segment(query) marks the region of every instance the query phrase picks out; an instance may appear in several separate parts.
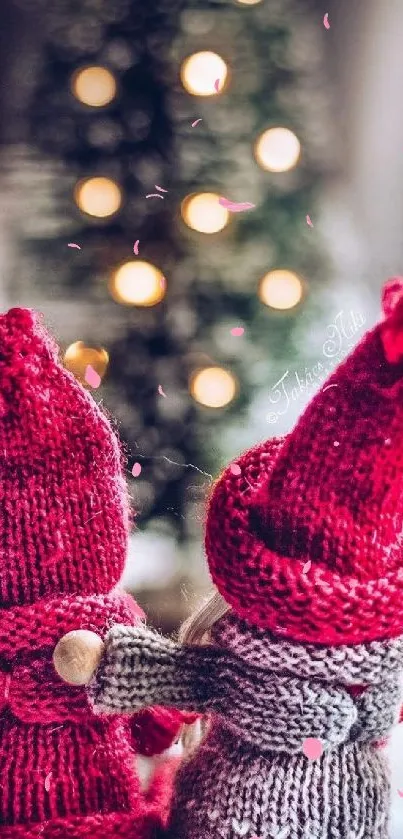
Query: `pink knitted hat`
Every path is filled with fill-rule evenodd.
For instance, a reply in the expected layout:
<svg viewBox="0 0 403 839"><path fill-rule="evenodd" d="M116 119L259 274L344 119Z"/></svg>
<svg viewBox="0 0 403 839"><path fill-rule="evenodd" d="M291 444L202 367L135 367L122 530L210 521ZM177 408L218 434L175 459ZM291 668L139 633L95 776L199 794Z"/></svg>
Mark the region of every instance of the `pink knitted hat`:
<svg viewBox="0 0 403 839"><path fill-rule="evenodd" d="M119 445L108 422L91 397L57 361L57 346L41 324L40 316L29 310L13 309L0 318L0 606L28 603L40 597L58 594L107 592L118 582L123 570L126 555L129 518L127 493L122 472Z"/></svg>
<svg viewBox="0 0 403 839"><path fill-rule="evenodd" d="M237 460L242 474L234 475L229 467L214 488L207 521L206 546L209 565L214 582L239 617L297 641L330 644L359 643L402 635L403 629L403 280L395 277L383 287L384 322L369 332L345 361L338 367L315 397L285 441L268 441Z"/></svg>

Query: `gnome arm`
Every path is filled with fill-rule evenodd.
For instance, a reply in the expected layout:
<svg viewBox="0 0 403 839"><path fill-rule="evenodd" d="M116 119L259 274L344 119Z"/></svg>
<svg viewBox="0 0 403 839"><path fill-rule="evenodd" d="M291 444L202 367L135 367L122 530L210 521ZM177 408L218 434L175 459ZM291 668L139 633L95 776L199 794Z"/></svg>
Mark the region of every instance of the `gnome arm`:
<svg viewBox="0 0 403 839"><path fill-rule="evenodd" d="M302 680L292 677L274 677L265 671L245 667L244 662L220 649L210 646L192 647L178 645L143 627L114 626L105 640L105 650L98 669L89 686L90 697L95 711L99 713L133 713L147 706L162 705L202 712L211 712L225 718L228 725L237 730L243 739L259 745L262 749L295 753L301 751L304 739L314 737L320 739L325 749L343 742L347 739L357 713L354 703L345 691L320 685L312 680Z"/></svg>

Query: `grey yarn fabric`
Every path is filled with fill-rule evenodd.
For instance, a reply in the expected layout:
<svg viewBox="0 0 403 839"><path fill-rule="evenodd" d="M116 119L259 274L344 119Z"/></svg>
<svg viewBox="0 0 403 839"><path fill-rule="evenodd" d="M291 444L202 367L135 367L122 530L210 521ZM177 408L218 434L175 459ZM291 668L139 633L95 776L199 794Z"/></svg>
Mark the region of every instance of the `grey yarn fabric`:
<svg viewBox="0 0 403 839"><path fill-rule="evenodd" d="M285 640L257 627L253 627L237 617L233 612L229 612L213 626L211 632L212 642L219 646L230 650L247 662L259 668L266 668L275 673L287 672L314 678L325 678L326 682L331 682L349 685L360 684L375 684L380 682L389 674L394 674L403 667L403 636L383 642L375 641L369 644L341 645L334 647L321 646L314 644L300 644Z"/></svg>
<svg viewBox="0 0 403 839"><path fill-rule="evenodd" d="M169 832L171 839L238 839L254 839L388 839L389 784L386 762L375 741L386 734L398 717L403 640L331 649L280 642L268 633L257 631L229 614L213 630L213 647L181 647L145 628L115 626L106 638L106 651L89 693L96 710L101 713L131 713L147 705L165 705L211 713L212 724L199 750L183 763L178 773ZM313 762L302 753L303 740L311 736L320 739L325 752ZM356 699L349 694L347 685L369 685Z"/></svg>

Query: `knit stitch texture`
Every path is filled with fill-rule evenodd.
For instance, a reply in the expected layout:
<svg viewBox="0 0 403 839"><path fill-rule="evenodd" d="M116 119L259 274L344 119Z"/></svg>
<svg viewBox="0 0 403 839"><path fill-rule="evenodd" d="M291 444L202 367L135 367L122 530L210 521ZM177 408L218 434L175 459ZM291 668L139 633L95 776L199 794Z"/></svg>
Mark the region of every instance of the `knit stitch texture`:
<svg viewBox="0 0 403 839"><path fill-rule="evenodd" d="M142 628L113 627L107 638L104 658L89 691L98 712L130 713L148 704L161 703L210 713L212 725L200 748L179 770L169 829L171 839L275 839L388 839L389 776L380 744L399 717L403 622L403 280L392 280L383 289L384 322L371 331L324 385L286 439L266 441L237 459L238 470L228 467L215 485L207 512L206 549L212 579L233 611L211 628L212 647L180 647ZM320 739L324 753L311 761L301 749L306 738Z"/></svg>
<svg viewBox="0 0 403 839"><path fill-rule="evenodd" d="M52 650L62 635L75 629L88 629L103 636L114 623L137 624L144 615L132 599L117 590L126 555L129 521L129 507L118 441L108 421L95 402L57 360L58 348L34 312L15 308L0 318L0 789L0 839L82 839L148 838L161 823L169 802L170 788L168 781L158 789L159 800L145 800L135 770L135 754L131 728L150 752L166 747L179 729L180 717L172 711L159 724L159 711L149 711L138 720L95 718L83 688L69 687L57 677L52 664ZM152 741L155 721L158 742Z"/></svg>
<svg viewBox="0 0 403 839"><path fill-rule="evenodd" d="M389 801L388 775L385 760L376 743L398 720L401 693L400 680L403 638L384 643L384 667L379 643L343 648L339 656L334 648L315 649L280 641L268 632L255 630L232 615L218 622L213 647L181 647L144 628L114 627L107 636L105 656L89 690L95 709L103 713L131 713L146 704L160 703L211 713L213 721L209 733L196 754L186 761L178 773L169 833L174 839L206 839L212 835L226 839L276 836L276 831L288 829L288 839L344 839L349 835L372 839L386 839ZM303 741L311 736L320 739L324 754L312 762L302 752ZM354 697L356 679L367 688Z"/></svg>
<svg viewBox="0 0 403 839"><path fill-rule="evenodd" d="M237 461L241 473L235 475L229 466L215 485L209 505L206 528L206 552L211 575L219 591L242 619L294 640L331 645L353 644L395 637L403 633L403 566L402 561L403 499L403 281L386 284L382 298L386 320L371 330L324 384L285 440L270 440L241 456Z"/></svg>

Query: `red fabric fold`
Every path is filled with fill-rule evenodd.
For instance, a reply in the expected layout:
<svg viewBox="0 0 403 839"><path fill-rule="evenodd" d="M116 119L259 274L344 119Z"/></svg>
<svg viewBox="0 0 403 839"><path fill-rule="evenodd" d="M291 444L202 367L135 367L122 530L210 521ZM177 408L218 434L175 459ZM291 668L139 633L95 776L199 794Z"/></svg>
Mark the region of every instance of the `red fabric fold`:
<svg viewBox="0 0 403 839"><path fill-rule="evenodd" d="M139 712L133 717L131 728L137 751L141 754L148 757L159 754L169 748L179 734L182 725L194 723L199 718L197 714L180 711L173 709L156 706Z"/></svg>
<svg viewBox="0 0 403 839"><path fill-rule="evenodd" d="M113 623L132 625L138 622L145 615L133 599L125 593L116 590L112 594L87 597L66 597L59 600L48 600L0 612L0 713L8 709L19 720L26 723L38 723L44 725L55 722L84 722L88 717L90 709L85 689L68 685L59 678L54 669L52 659L54 647L65 633L79 629L87 629L104 636Z"/></svg>
<svg viewBox="0 0 403 839"><path fill-rule="evenodd" d="M130 625L137 623L145 617L143 611L130 595L118 589L106 594L82 596L74 595L40 600L33 603L0 610L0 659L13 660L18 653L31 652L47 647L54 647L61 637L68 632L79 629L84 629L103 634L115 623Z"/></svg>

